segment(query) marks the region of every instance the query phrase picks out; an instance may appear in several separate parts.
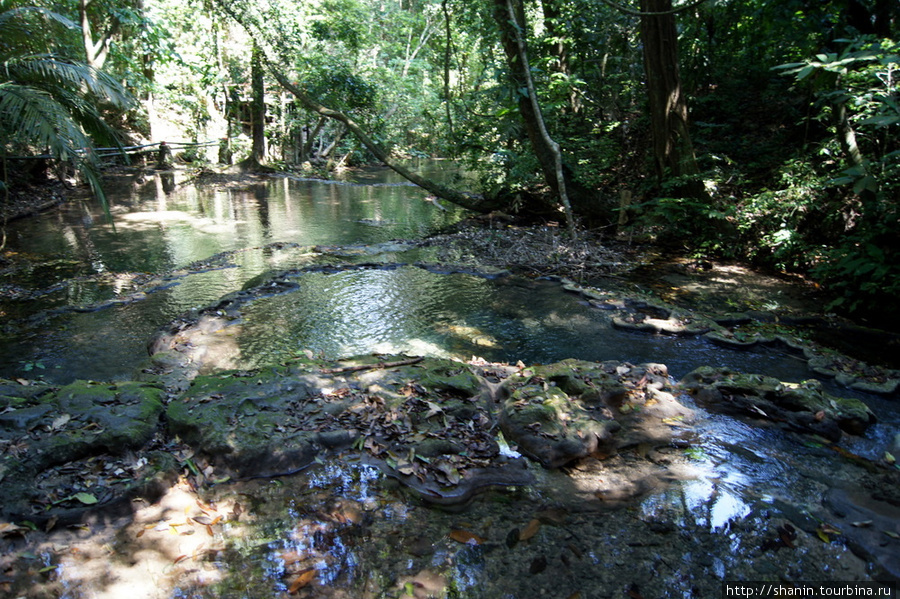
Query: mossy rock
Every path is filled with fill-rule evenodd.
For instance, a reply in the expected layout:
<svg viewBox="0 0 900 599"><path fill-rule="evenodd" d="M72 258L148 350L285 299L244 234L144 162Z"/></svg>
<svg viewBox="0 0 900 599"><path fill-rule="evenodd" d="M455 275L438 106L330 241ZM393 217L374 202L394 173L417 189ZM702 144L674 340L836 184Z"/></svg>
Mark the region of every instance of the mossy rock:
<svg viewBox="0 0 900 599"><path fill-rule="evenodd" d="M594 454L605 456L615 452L613 433L620 427L610 414L588 408L577 395L569 395L563 388L587 394L592 388L574 376L574 361L563 366L555 365L525 369L521 375L506 380L509 393L500 406L499 421L502 430L507 439L516 443L520 451L549 468L559 467L574 460ZM547 377L551 377L561 384L550 382Z"/></svg>
<svg viewBox="0 0 900 599"><path fill-rule="evenodd" d="M6 411L0 419L0 432L6 438L17 440L16 455L5 454L1 465L0 492L5 499L4 511L25 509L27 502L23 497L33 495L31 488L46 473L60 466L103 455L115 457L145 447L159 429L160 417L164 409L165 391L154 385L130 382L100 384L87 381L76 381L60 388L41 385L17 387L1 380L0 385L7 393Z"/></svg>
<svg viewBox="0 0 900 599"><path fill-rule="evenodd" d="M218 466L239 475L258 474L261 468L274 472L302 467L315 456L312 446L312 435L296 426L301 418L308 399L318 392L316 386L305 380L291 377L284 367L269 367L253 371L229 371L213 375L196 377L187 391L169 405L166 411L170 434L176 435Z"/></svg>
<svg viewBox="0 0 900 599"><path fill-rule="evenodd" d="M820 382L816 380L809 380L798 384L782 382L775 378L756 374L748 374L712 367L701 367L690 373L681 382L682 387L712 410L735 413L781 423L793 429L817 434L831 441L838 441L843 433L862 434L868 426L875 422L875 416L864 403L856 399L834 396L824 391Z"/></svg>

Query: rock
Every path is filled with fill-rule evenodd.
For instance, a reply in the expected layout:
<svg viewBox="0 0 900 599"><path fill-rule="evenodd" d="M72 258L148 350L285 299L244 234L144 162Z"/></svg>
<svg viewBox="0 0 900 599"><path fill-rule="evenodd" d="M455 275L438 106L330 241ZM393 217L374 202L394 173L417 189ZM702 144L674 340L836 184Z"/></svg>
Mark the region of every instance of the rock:
<svg viewBox="0 0 900 599"><path fill-rule="evenodd" d="M701 367L688 374L681 382L681 386L697 399L713 410L744 415L771 421L784 423L797 430L814 433L834 442L840 439L843 432L861 435L869 425L875 423L875 416L863 402L855 399L832 396L823 390L820 381L810 380L798 384L784 383L775 378L760 375L739 373L724 369Z"/></svg>
<svg viewBox="0 0 900 599"><path fill-rule="evenodd" d="M557 467L587 456L604 457L614 454L621 448L641 443L664 444L671 440L672 427L663 422L667 419L675 421L690 417L690 411L676 401L673 395L666 391L670 388L664 366L655 364L635 366L616 362L597 363L577 360L566 360L554 364L523 369L506 381L507 396L500 406L499 422L505 436L519 444L519 449L546 467Z"/></svg>
<svg viewBox="0 0 900 599"><path fill-rule="evenodd" d="M92 505L59 495L67 488L91 495L99 507L144 488L167 468L164 457L154 455L126 476L93 477L93 484L77 478L81 474L91 472L95 467L83 464L92 461L102 464L126 453L146 446L158 430L165 392L155 385L135 382L99 383L76 381L60 388L44 385L14 386L2 380L0 386L7 394L2 400L7 409L0 419L0 434L15 443L16 451L4 454L1 465L0 494L5 499L0 511L4 516L43 521L51 517L74 517ZM49 483L60 478L73 481L64 484Z"/></svg>

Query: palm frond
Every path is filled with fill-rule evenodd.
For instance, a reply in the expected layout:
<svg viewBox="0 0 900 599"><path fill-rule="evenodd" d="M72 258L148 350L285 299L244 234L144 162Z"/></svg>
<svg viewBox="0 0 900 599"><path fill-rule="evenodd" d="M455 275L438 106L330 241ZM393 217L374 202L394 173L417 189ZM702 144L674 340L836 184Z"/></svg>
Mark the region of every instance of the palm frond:
<svg viewBox="0 0 900 599"><path fill-rule="evenodd" d="M54 155L63 160L74 157L79 149L89 146L90 141L66 109L46 92L27 86L10 83L0 84L0 123L5 131L9 132L12 138L21 141L28 141L41 148L49 148Z"/></svg>
<svg viewBox="0 0 900 599"><path fill-rule="evenodd" d="M26 82L42 86L55 85L78 89L83 87L86 91L97 98L119 107L126 108L134 101L116 80L107 74L86 64L45 54L19 57L8 61L4 64L5 71L3 78L15 81Z"/></svg>

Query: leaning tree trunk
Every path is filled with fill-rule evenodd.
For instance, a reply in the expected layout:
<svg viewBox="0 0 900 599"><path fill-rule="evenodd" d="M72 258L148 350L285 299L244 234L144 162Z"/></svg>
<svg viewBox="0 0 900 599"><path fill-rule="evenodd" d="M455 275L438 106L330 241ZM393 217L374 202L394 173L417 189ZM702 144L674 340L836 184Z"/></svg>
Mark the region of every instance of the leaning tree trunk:
<svg viewBox="0 0 900 599"><path fill-rule="evenodd" d="M588 190L575 181L568 168L563 164L560 149L547 132L536 96L524 50L524 31L525 15L522 3L517 0L494 0L494 19L499 29L501 44L504 50L510 78L515 89L528 93L518 93L518 108L533 152L540 166L544 180L554 193L560 198L570 220L573 210L584 216L595 219L599 217L607 222L611 222L610 214L602 210L602 206L596 202Z"/></svg>
<svg viewBox="0 0 900 599"><path fill-rule="evenodd" d="M486 212L497 207L480 196L466 193L451 189L423 177L409 170L392 160L386 151L376 142L368 136L362 128L345 113L322 106L309 97L299 86L294 84L281 72L270 63L269 69L278 82L289 92L294 95L305 108L322 116L343 123L350 132L379 160L406 179L440 198L467 209L482 212Z"/></svg>
<svg viewBox="0 0 900 599"><path fill-rule="evenodd" d="M677 34L671 0L641 0L641 12L666 14L641 15L640 23L651 123L655 167L658 183L667 177L693 177L699 173L689 132L688 107L682 89L678 63ZM683 189L691 196L703 195L702 187L696 179Z"/></svg>

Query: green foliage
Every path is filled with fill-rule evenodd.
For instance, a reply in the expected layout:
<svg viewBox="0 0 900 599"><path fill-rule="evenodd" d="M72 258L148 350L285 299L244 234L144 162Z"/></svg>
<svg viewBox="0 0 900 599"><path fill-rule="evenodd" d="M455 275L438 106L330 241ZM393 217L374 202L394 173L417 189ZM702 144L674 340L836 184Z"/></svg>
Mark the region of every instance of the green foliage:
<svg viewBox="0 0 900 599"><path fill-rule="evenodd" d="M882 226L874 226L865 236L855 236L839 246L823 250L823 259L813 270L814 275L827 285L836 298L827 307L857 314L885 319L896 319L896 302L900 292L900 251L896 239L896 229ZM893 224L898 224L897 215L893 214Z"/></svg>
<svg viewBox="0 0 900 599"><path fill-rule="evenodd" d="M65 55L67 48L59 47L53 52L34 53L40 38L47 39L52 48L56 43L55 32L62 30L62 38L76 25L64 17L42 8L30 6L14 6L6 1L0 5L0 61L4 66L0 78L0 152L7 155L16 152L42 152L47 148L56 160L73 163L103 200L93 152L94 142L117 143L115 132L106 123L101 108L108 105L125 108L131 99L116 81L107 75Z"/></svg>

